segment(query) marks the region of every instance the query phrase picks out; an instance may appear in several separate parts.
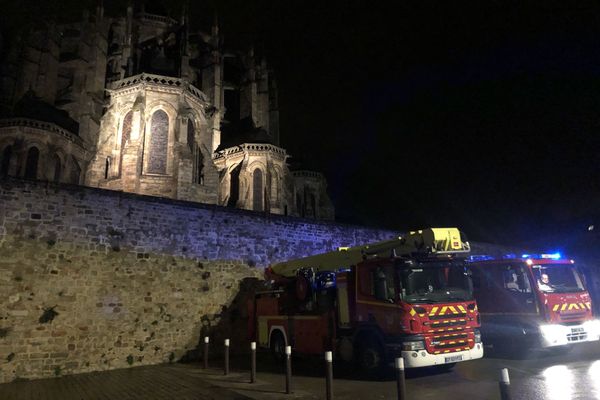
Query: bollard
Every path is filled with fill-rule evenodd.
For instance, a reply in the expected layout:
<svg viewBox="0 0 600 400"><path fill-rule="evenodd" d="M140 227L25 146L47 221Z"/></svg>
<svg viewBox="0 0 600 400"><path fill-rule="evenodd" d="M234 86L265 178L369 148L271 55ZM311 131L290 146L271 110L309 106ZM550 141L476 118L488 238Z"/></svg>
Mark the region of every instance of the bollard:
<svg viewBox="0 0 600 400"><path fill-rule="evenodd" d="M286 346L285 350L286 358L286 394L290 394L291 392L291 377L292 373L291 368L292 368L291 361L291 346Z"/></svg>
<svg viewBox="0 0 600 400"><path fill-rule="evenodd" d="M256 379L256 342L251 342L250 346L251 348L251 370L250 383L255 383Z"/></svg>
<svg viewBox="0 0 600 400"><path fill-rule="evenodd" d="M204 339L204 355L203 353L204 359L204 369L208 369L208 360L209 342L209 338L207 335Z"/></svg>
<svg viewBox="0 0 600 400"><path fill-rule="evenodd" d="M328 400L332 400L333 398L333 391L332 386L333 376L332 357L332 353L331 351L327 351L326 353L325 351L326 371L326 399Z"/></svg>
<svg viewBox="0 0 600 400"><path fill-rule="evenodd" d="M512 398L510 388L510 382L509 373L507 368L502 368L499 382L500 394L501 400L511 400Z"/></svg>
<svg viewBox="0 0 600 400"><path fill-rule="evenodd" d="M224 375L228 375L229 373L229 347L230 343L229 339L225 339L224 342Z"/></svg>
<svg viewBox="0 0 600 400"><path fill-rule="evenodd" d="M395 366L397 381L397 390L398 400L405 400L406 398L405 380L404 361L402 357L395 358Z"/></svg>

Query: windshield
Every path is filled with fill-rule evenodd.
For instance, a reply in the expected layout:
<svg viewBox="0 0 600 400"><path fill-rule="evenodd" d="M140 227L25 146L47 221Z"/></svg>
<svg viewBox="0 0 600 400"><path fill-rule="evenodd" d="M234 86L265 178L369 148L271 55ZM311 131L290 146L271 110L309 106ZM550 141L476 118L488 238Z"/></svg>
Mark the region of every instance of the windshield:
<svg viewBox="0 0 600 400"><path fill-rule="evenodd" d="M473 299L472 290L472 284L469 270L463 263L451 262L437 262L433 263L420 263L415 266L403 267L398 270L400 284L403 299L408 302L415 302L434 303L454 301L465 301Z"/></svg>
<svg viewBox="0 0 600 400"><path fill-rule="evenodd" d="M582 279L574 265L570 264L549 264L547 265L535 265L532 267L537 284L540 291L550 293L580 292L585 290Z"/></svg>

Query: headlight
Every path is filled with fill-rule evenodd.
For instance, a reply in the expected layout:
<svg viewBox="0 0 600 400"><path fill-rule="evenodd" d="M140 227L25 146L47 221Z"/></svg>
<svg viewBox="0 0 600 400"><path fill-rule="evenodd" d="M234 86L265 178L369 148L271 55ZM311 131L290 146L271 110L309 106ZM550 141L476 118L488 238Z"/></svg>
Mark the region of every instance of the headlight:
<svg viewBox="0 0 600 400"><path fill-rule="evenodd" d="M600 320L592 320L590 321L586 321L583 325L586 331L591 336L600 336Z"/></svg>
<svg viewBox="0 0 600 400"><path fill-rule="evenodd" d="M561 326L557 325L540 325L540 330L543 337L550 345L557 342L563 338L563 330Z"/></svg>
<svg viewBox="0 0 600 400"><path fill-rule="evenodd" d="M425 345L423 341L407 341L402 344L402 350L407 351L412 351L421 350L425 349Z"/></svg>
<svg viewBox="0 0 600 400"><path fill-rule="evenodd" d="M474 339L475 343L481 343L481 334L479 330L477 329L475 329L474 332Z"/></svg>

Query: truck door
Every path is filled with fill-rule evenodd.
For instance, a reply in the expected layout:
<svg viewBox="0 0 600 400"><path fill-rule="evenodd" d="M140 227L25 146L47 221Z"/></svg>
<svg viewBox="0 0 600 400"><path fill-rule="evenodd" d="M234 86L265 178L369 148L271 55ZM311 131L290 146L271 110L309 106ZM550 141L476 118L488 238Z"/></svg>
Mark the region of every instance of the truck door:
<svg viewBox="0 0 600 400"><path fill-rule="evenodd" d="M357 280L357 322L377 324L385 333L393 333L397 332L400 322L399 313L401 308L397 303L398 298L397 289L397 284L395 279L394 268L393 264L375 263L365 265L358 266Z"/></svg>
<svg viewBox="0 0 600 400"><path fill-rule="evenodd" d="M535 323L537 311L535 298L526 267L517 263L503 263L501 264L482 265L478 267L477 278L474 283L477 301L482 320L482 332L487 341L496 342L522 336L523 329Z"/></svg>

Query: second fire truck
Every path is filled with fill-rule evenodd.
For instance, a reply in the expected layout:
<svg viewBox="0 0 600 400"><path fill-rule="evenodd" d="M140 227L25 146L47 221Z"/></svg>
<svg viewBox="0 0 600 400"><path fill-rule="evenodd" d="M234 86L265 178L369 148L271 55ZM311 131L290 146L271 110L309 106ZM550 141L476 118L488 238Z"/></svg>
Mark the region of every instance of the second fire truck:
<svg viewBox="0 0 600 400"><path fill-rule="evenodd" d="M480 256L472 256L470 260L474 287L474 293L479 305L483 322L482 331L487 344L492 344L502 349L517 352L543 348L567 349L574 343L600 340L600 321L593 317L591 299L585 285L584 279L573 260L561 258L560 253L534 255L524 254L521 258L511 255L502 257Z"/></svg>
<svg viewBox="0 0 600 400"><path fill-rule="evenodd" d="M470 273L464 259L470 249L457 228L433 228L415 232L393 240L362 246L348 248L273 265L265 272L271 284L270 290L258 293L250 305L250 335L263 347L270 348L276 356L283 357L285 346L292 345L294 353L319 354L331 350L344 361L355 361L368 373L376 371L399 356L403 357L407 368L434 366L450 367L459 362L481 358L484 352L479 331L480 321L477 306L473 297Z"/></svg>

